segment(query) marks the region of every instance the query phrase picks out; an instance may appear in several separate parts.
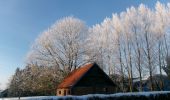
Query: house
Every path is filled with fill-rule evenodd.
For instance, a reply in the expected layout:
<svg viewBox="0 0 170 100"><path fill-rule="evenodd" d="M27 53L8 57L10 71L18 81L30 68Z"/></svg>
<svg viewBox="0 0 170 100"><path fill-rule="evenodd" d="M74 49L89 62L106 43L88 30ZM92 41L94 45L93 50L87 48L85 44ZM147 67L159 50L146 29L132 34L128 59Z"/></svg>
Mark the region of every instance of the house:
<svg viewBox="0 0 170 100"><path fill-rule="evenodd" d="M160 74L157 74L152 76L153 84L153 89L156 91L160 91L161 89L165 91L169 91L170 89L170 81L168 77L169 76L164 75L160 76ZM148 78L144 84L143 89L145 91L150 91L150 77L148 77ZM162 82L163 87L161 88L160 84L162 84L159 82L163 81Z"/></svg>
<svg viewBox="0 0 170 100"><path fill-rule="evenodd" d="M9 96L8 95L8 89L4 89L6 90L0 91L0 98L5 97Z"/></svg>
<svg viewBox="0 0 170 100"><path fill-rule="evenodd" d="M153 87L154 91L161 91L159 90L169 91L170 89L170 81L166 75L159 76L161 75L159 74L154 75L152 76L153 82ZM145 91L150 91L150 77L148 77L148 78L144 80L143 78L142 82L142 90ZM133 82L133 87L135 87L139 92L140 90L140 80L139 79ZM161 83L159 82L162 82L163 87L161 89L160 85Z"/></svg>
<svg viewBox="0 0 170 100"><path fill-rule="evenodd" d="M59 96L72 95L77 95L94 94L110 94L115 92L116 90L116 86L115 84L109 77L96 63L91 63L93 64L87 64L84 66L77 69L73 71L58 85L57 89L57 93L55 93Z"/></svg>

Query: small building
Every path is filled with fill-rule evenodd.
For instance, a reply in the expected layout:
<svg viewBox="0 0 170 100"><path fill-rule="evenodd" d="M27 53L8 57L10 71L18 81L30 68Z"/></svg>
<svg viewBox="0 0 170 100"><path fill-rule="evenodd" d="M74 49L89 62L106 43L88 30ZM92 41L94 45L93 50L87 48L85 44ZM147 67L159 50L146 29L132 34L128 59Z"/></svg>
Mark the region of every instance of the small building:
<svg viewBox="0 0 170 100"><path fill-rule="evenodd" d="M0 91L0 98L5 97L9 96L8 95L8 89L4 89L6 90Z"/></svg>
<svg viewBox="0 0 170 100"><path fill-rule="evenodd" d="M77 69L73 71L58 85L57 89L57 93L55 93L59 96L72 95L78 95L95 94L111 94L116 92L116 86L115 84L103 70L95 63L91 64L87 64L84 66Z"/></svg>
<svg viewBox="0 0 170 100"><path fill-rule="evenodd" d="M161 76L160 74L156 74L152 76L153 84L153 90L156 91L162 91L160 90L166 91L170 91L170 81L167 75L163 75ZM143 91L150 91L150 86L151 88L150 84L151 85L150 81L150 77L148 77L147 80L144 81L143 86ZM162 88L161 85L161 81L162 83Z"/></svg>

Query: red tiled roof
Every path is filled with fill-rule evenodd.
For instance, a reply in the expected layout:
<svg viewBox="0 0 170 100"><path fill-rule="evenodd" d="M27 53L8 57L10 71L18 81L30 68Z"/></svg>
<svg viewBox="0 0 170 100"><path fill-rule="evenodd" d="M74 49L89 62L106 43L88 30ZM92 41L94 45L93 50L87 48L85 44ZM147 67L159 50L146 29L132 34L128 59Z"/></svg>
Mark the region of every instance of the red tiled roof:
<svg viewBox="0 0 170 100"><path fill-rule="evenodd" d="M76 82L80 80L80 78L94 65L92 64L88 64L75 70L70 73L58 86L58 88L65 88L72 87Z"/></svg>

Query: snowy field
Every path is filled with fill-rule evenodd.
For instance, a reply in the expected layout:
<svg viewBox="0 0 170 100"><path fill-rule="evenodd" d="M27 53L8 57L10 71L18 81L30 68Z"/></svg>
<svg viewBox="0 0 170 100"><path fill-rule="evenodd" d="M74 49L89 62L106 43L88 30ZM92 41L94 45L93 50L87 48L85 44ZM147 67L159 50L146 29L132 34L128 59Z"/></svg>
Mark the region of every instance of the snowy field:
<svg viewBox="0 0 170 100"><path fill-rule="evenodd" d="M156 91L154 92L141 92L125 93L119 93L106 95L104 94L92 94L80 96L45 96L29 97L22 97L19 99L24 100L110 100L114 99L119 100L131 100L131 99L135 100L139 100L141 98L142 98L141 100L155 100L153 99L160 100L166 100L170 98L170 91ZM18 98L0 98L0 100L18 100Z"/></svg>

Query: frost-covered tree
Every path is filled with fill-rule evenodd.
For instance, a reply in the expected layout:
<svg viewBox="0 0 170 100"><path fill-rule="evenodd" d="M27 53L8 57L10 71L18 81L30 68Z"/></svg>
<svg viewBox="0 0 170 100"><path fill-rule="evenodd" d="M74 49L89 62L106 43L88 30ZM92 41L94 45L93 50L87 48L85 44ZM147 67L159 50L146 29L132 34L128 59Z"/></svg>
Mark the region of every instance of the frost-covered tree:
<svg viewBox="0 0 170 100"><path fill-rule="evenodd" d="M165 6L167 5L162 4L159 2L158 1L155 7L155 11L156 9L155 14L155 33L157 33L157 44L158 52L157 50L158 56L158 63L160 75L160 87L162 91L163 89L162 73L163 68L166 66L166 57L168 57L168 50L169 52L168 48L167 39L168 36L167 31L169 27L169 20L170 22L168 15L169 9Z"/></svg>
<svg viewBox="0 0 170 100"><path fill-rule="evenodd" d="M85 63L83 55L85 51L84 46L85 46L84 41L88 35L88 31L87 27L84 22L76 18L72 17L66 17L64 18L59 20L53 25L48 29L41 34L36 40L31 50L28 55L28 61L31 65L31 63L45 66L51 66L56 67L57 70L66 71L70 71L75 69L80 65Z"/></svg>
<svg viewBox="0 0 170 100"><path fill-rule="evenodd" d="M122 40L123 40L122 35L123 35L122 28L123 28L122 25L122 20L119 15L115 14L112 15L111 28L112 26L111 31L114 33L111 33L115 36L111 38L115 39L114 40L114 50L115 48L114 57L115 57L114 62L116 68L119 73L117 74L120 74L121 78L120 80L121 80L120 88L122 92L123 91L124 92L125 90L124 89L125 81L124 83L125 75L125 69L123 59L123 50L124 44ZM118 73L113 73L116 74Z"/></svg>
<svg viewBox="0 0 170 100"><path fill-rule="evenodd" d="M22 95L22 86L21 88L22 79L23 79L21 70L18 68L17 68L14 75L13 76L9 85L9 90L7 91L9 91L8 95L10 96L19 97Z"/></svg>
<svg viewBox="0 0 170 100"><path fill-rule="evenodd" d="M94 26L90 29L90 33L91 33L87 40L88 46L88 48L91 48L87 51L92 53L88 54L89 58L93 60L91 61L97 62L103 69L108 71L109 74L113 73L114 65L113 66L113 61L114 57L113 59L114 45L114 35L110 29L111 27L111 23L109 22L111 22L109 18L106 18L100 25L98 24Z"/></svg>
<svg viewBox="0 0 170 100"><path fill-rule="evenodd" d="M123 32L125 35L125 39L123 40L127 40L125 42L125 48L124 52L127 54L125 54L126 62L126 68L128 73L129 79L129 83L131 87L130 88L132 92L133 86L132 88L133 80L133 75L138 75L140 79L140 90L142 90L142 68L143 70L142 63L142 49L141 51L142 45L142 35L140 23L139 19L140 19L139 13L140 13L137 8L132 7L127 9L126 13L124 13L122 14L122 18L124 23L122 27L125 27L123 28ZM136 71L135 69L136 66Z"/></svg>
<svg viewBox="0 0 170 100"><path fill-rule="evenodd" d="M118 71L120 75L121 73L122 79L121 78L122 82L124 79L124 71L122 57L122 46L121 39L122 41L121 34L122 30L121 21L118 15L117 14L113 14L113 18L105 18L103 22L94 26L90 29L90 34L88 40L87 39L88 43L89 52L91 52L88 56L100 65L109 75L116 74L117 74L117 70ZM123 81L121 88L123 92L123 86L124 82ZM116 66L120 66L121 67L116 67ZM119 59L116 58L118 57Z"/></svg>
<svg viewBox="0 0 170 100"><path fill-rule="evenodd" d="M8 88L9 93L7 94L10 96L18 97L19 96L28 96L47 95L55 95L56 91L56 88L59 83L63 78L64 77L61 73L61 75L57 72L55 71L54 67L48 67L32 65L29 65L25 67L27 68L21 69L17 69L14 75L13 75Z"/></svg>

